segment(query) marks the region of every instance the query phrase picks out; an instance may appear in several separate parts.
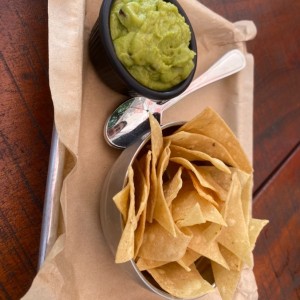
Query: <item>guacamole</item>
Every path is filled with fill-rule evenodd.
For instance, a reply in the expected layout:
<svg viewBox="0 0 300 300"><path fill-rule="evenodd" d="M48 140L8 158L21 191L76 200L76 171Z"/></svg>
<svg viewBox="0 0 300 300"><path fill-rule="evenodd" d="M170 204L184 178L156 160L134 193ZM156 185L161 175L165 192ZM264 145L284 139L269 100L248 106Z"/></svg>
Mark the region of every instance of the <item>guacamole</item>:
<svg viewBox="0 0 300 300"><path fill-rule="evenodd" d="M195 53L189 49L191 34L189 27L185 22L184 17L180 15L176 6L162 0L116 0L112 7L110 18L110 25L111 35L117 56L122 63L135 79L145 86L151 89L161 91L168 90L188 77L194 66L193 60Z"/></svg>

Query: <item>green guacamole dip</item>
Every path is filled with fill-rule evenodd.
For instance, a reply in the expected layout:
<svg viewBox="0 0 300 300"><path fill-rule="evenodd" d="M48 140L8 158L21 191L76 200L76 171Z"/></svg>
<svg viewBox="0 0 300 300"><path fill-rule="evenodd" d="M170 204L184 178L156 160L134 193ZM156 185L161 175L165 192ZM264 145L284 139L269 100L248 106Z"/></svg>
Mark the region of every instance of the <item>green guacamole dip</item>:
<svg viewBox="0 0 300 300"><path fill-rule="evenodd" d="M189 27L185 22L184 18L180 15L176 6L162 0L116 0L112 7L110 18L110 25L111 35L118 58L135 79L145 86L151 89L161 91L169 89L187 78L194 66L193 60L195 53L189 49L191 34Z"/></svg>

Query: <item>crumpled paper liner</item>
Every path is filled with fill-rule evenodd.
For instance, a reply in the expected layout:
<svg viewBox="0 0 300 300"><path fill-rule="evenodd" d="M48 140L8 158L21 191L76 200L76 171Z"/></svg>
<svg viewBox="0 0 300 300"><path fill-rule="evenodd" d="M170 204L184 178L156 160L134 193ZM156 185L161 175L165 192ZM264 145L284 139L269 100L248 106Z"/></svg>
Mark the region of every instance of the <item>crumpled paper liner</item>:
<svg viewBox="0 0 300 300"><path fill-rule="evenodd" d="M97 76L89 60L87 49L89 34L98 14L101 1L89 0L48 0L49 20L49 68L50 86L54 105L55 121L60 141L60 151L57 159L63 167L58 175L53 203L58 206L59 217L56 222L52 222L51 235L48 246L46 259L33 282L31 287L22 299L65 299L160 299L156 295L134 281L116 265L102 235L99 214L99 207L101 188L105 176L121 151L108 147L103 138L103 128L105 121L117 105L127 98L106 87ZM223 117L238 137L250 159L252 159L253 76L253 57L246 52L245 41L252 39L256 34L255 25L250 21L230 22L210 10L195 0L181 0L180 2L190 19L196 35L198 47L198 64L195 77L205 70L224 53L233 48L238 48L245 52L248 66L239 73L202 89L189 96L164 113L164 122L189 120L207 106L211 106ZM252 271L246 268L243 273L234 299L258 299L255 279ZM200 299L220 299L218 291Z"/></svg>

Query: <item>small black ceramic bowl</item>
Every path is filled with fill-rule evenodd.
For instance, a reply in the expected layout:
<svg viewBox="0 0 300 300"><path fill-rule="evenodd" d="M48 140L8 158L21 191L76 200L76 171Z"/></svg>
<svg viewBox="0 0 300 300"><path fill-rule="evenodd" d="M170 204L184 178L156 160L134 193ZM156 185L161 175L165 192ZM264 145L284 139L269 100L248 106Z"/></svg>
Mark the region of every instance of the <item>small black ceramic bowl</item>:
<svg viewBox="0 0 300 300"><path fill-rule="evenodd" d="M170 99L180 94L188 87L192 80L195 72L197 60L197 54L194 57L194 68L186 79L170 89L169 90L161 91L154 90L144 86L140 83L130 74L119 60L115 52L113 43L110 32L110 13L113 2L113 0L103 0L98 18L91 32L89 43L89 54L92 62L99 76L104 83L114 90L123 94L137 94L155 100L163 100ZM177 7L179 12L184 18L190 29L191 33L190 49L197 53L197 49L195 36L190 22L182 7L178 3L176 0L164 0L173 4Z"/></svg>

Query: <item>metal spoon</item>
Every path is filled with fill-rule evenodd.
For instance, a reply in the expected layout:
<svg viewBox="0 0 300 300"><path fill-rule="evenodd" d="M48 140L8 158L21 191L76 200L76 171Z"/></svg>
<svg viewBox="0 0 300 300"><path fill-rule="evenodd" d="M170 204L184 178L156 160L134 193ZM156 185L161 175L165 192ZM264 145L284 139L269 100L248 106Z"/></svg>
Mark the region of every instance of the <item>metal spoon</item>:
<svg viewBox="0 0 300 300"><path fill-rule="evenodd" d="M245 67L246 63L244 55L241 51L235 49L228 52L212 65L208 70L193 81L185 91L173 99L161 101L156 101L140 96L134 97L125 101L119 106L116 109L108 119L105 125L104 134L106 140L108 144L116 148L125 148L137 140L150 132L149 113L152 113L161 124L162 113L186 96L203 87L209 84L233 74L241 70Z"/></svg>

